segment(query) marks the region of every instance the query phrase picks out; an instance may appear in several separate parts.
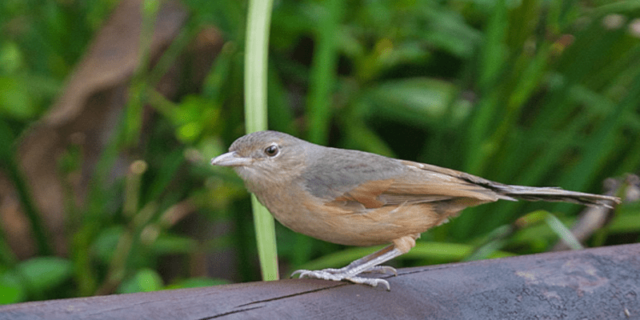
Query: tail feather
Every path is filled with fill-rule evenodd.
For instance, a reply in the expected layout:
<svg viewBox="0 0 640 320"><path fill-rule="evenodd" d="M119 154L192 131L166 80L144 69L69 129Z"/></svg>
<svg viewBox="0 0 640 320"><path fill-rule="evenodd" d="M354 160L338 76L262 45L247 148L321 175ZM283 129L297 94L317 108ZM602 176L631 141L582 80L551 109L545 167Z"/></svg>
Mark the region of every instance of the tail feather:
<svg viewBox="0 0 640 320"><path fill-rule="evenodd" d="M620 203L620 199L616 197L578 192L564 190L560 188L550 187L533 187L504 185L493 185L492 189L500 194L511 197L531 201L567 202L590 206L594 206L612 208L616 204Z"/></svg>
<svg viewBox="0 0 640 320"><path fill-rule="evenodd" d="M524 186L508 185L492 181L476 176L462 172L430 165L410 162L404 162L422 169L456 177L467 182L483 187L492 191L501 199L514 201L520 199L534 201L567 202L596 207L604 207L611 208L620 202L620 198L612 196L592 194L565 190L555 187L530 187Z"/></svg>
<svg viewBox="0 0 640 320"><path fill-rule="evenodd" d="M524 186L508 185L488 180L475 176L463 173L460 173L458 177L474 184L482 186L493 191L507 200L521 199L531 201L567 202L596 207L604 207L611 208L620 202L620 198L611 196L585 193L565 190L557 187L530 187Z"/></svg>

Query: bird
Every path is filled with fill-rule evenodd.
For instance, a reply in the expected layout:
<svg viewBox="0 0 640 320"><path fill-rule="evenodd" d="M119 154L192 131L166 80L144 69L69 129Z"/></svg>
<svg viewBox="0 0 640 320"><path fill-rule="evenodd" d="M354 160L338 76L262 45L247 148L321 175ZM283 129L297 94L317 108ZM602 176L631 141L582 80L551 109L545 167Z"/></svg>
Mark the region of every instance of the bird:
<svg viewBox="0 0 640 320"><path fill-rule="evenodd" d="M235 140L231 145L228 152L211 159L211 165L230 167L243 179L245 185L281 224L296 232L329 242L349 246L368 246L389 244L382 249L352 262L343 268L331 268L320 270L295 270L292 276L338 281L346 281L375 287L381 285L390 290L388 280L372 277L362 277L362 273L398 274L395 269L382 264L411 250L422 232L446 222L465 208L502 200L516 200L567 202L591 206L611 207L621 201L616 197L569 191L554 187L534 187L507 185L459 171L428 164L391 158L367 152L320 146L281 132L267 130L250 133Z"/></svg>

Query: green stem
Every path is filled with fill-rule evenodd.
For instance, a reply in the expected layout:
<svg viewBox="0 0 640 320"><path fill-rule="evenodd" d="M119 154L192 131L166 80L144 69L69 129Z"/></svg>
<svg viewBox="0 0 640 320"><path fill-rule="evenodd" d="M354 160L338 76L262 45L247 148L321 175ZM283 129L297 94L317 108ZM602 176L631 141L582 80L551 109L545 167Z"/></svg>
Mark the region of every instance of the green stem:
<svg viewBox="0 0 640 320"><path fill-rule="evenodd" d="M269 30L273 0L250 0L248 9L247 34L245 49L245 125L248 133L267 129L267 75ZM263 281L278 280L278 267L274 220L267 210L259 203L256 197L252 195L253 212L258 252Z"/></svg>

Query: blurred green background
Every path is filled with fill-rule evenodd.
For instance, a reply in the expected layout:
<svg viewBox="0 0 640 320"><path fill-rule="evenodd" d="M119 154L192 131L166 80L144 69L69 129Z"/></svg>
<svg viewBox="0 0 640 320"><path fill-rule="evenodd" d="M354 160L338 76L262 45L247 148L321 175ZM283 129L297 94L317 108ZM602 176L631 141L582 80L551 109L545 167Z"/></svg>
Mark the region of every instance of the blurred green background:
<svg viewBox="0 0 640 320"><path fill-rule="evenodd" d="M209 167L208 160L226 151L232 141L244 134L243 69L247 6L245 1L183 0L179 2L151 0L5 0L0 3L0 243L0 303L201 286L260 279L249 199L240 179L230 169ZM274 1L269 52L268 98L270 127L320 144L355 149L457 169L504 183L549 186L594 193L610 192L630 199L611 212L602 211L603 222L581 239L586 247L638 242L640 233L640 206L637 200L637 180L626 175L640 170L640 2L634 1L459 0L374 0L364 1L318 0ZM559 239L574 240L565 231L581 219L581 206L551 203L501 202L468 209L449 223L424 233L416 249L390 263L403 267L552 251ZM340 267L376 248L348 248L308 238L276 225L281 277L298 268Z"/></svg>

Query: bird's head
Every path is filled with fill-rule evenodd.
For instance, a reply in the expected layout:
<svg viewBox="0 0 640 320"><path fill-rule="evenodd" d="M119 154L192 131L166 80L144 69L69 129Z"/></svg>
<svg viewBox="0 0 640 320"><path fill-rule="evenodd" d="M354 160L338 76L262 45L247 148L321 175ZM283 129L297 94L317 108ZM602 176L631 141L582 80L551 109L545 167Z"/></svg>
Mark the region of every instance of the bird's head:
<svg viewBox="0 0 640 320"><path fill-rule="evenodd" d="M300 174L306 160L306 149L314 145L284 133L273 131L262 131L249 134L239 138L229 147L229 152L212 159L210 164L214 165L234 167L234 169L251 189L270 187L274 183L287 183Z"/></svg>

